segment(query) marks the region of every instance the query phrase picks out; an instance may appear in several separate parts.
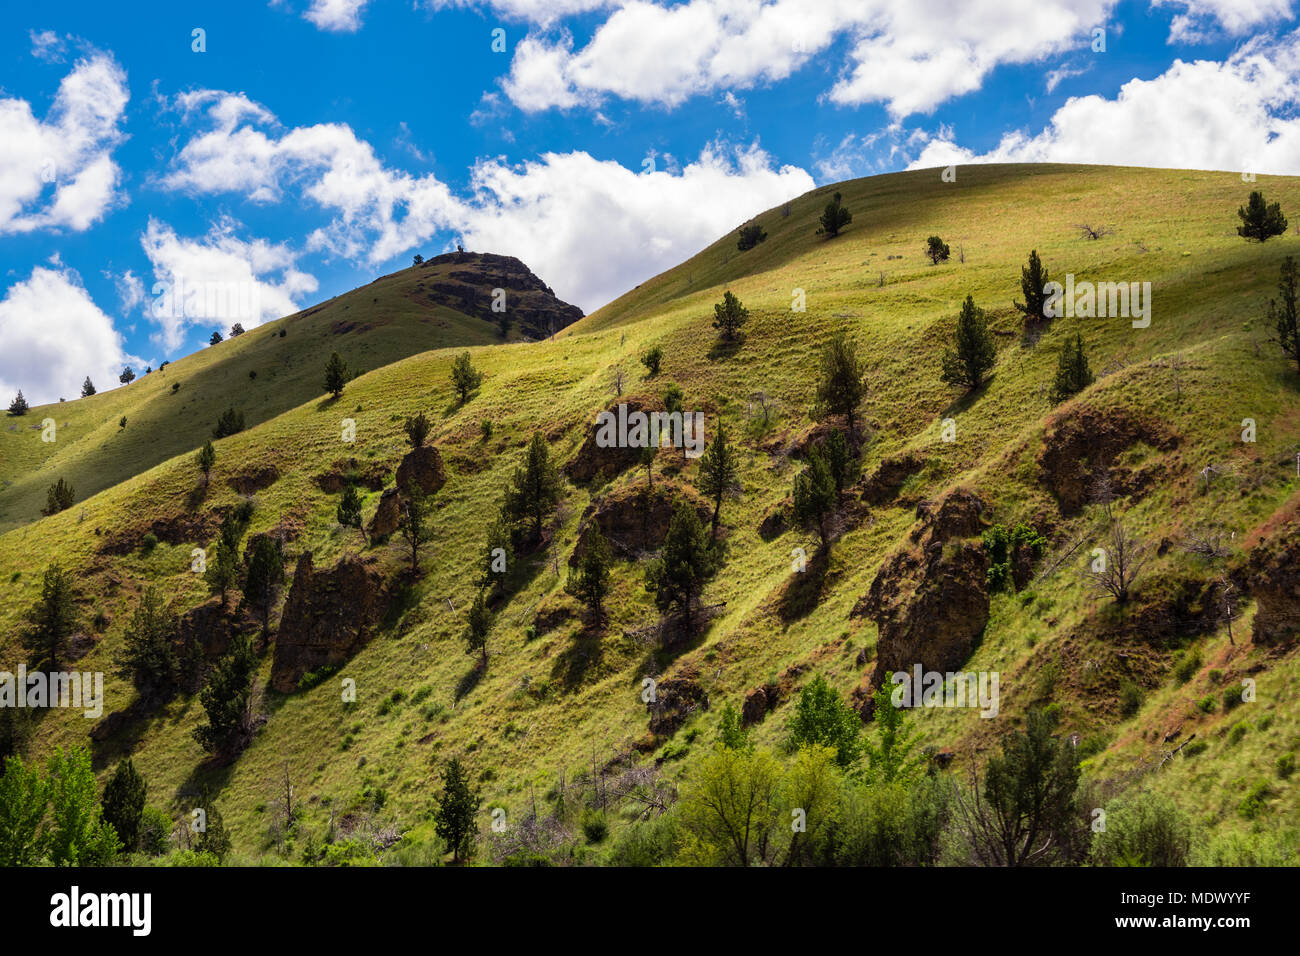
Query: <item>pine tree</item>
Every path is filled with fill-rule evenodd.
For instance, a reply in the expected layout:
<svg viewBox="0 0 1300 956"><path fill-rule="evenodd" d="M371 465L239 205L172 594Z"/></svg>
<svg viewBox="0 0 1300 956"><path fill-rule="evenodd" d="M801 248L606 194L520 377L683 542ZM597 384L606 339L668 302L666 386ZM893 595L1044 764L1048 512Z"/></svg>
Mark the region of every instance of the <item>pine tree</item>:
<svg viewBox="0 0 1300 956"><path fill-rule="evenodd" d="M470 353L465 350L454 360L452 368L452 383L458 397L459 404L464 405L474 390L478 388L482 380L482 374L475 369L472 363Z"/></svg>
<svg viewBox="0 0 1300 956"><path fill-rule="evenodd" d="M11 403L8 409L8 414L15 417L25 415L29 409L29 405L20 389Z"/></svg>
<svg viewBox="0 0 1300 956"><path fill-rule="evenodd" d="M336 399L342 395L347 381L347 366L337 352L332 352L325 369L324 388Z"/></svg>
<svg viewBox="0 0 1300 956"><path fill-rule="evenodd" d="M128 384L134 380L136 376L130 365L124 367L123 371L119 376L120 383L124 385Z"/></svg>
<svg viewBox="0 0 1300 956"><path fill-rule="evenodd" d="M230 512L223 518L217 542L213 553L207 561L205 580L211 592L220 595L222 608L226 607L228 590L237 582L239 545L246 525L235 512Z"/></svg>
<svg viewBox="0 0 1300 956"><path fill-rule="evenodd" d="M136 770L129 757L119 763L113 775L105 786L101 802L102 813L105 821L113 827L127 852L132 852L138 848L141 819L145 807L147 784Z"/></svg>
<svg viewBox="0 0 1300 956"><path fill-rule="evenodd" d="M1246 207L1239 207L1238 214L1243 224L1236 229L1240 237L1255 241L1264 242L1271 237L1283 235L1289 226L1280 208L1280 203L1266 204L1261 192L1251 191Z"/></svg>
<svg viewBox="0 0 1300 956"><path fill-rule="evenodd" d="M1297 269L1294 257L1288 255L1282 263L1279 284L1279 293L1281 297L1281 308L1271 299L1269 305L1269 320L1276 330L1278 343L1283 352L1296 361L1298 370L1300 370L1300 323L1297 316Z"/></svg>
<svg viewBox="0 0 1300 956"><path fill-rule="evenodd" d="M281 585L285 579L283 550L279 540L268 535L255 536L251 551L246 550L245 555L247 570L243 591L245 600L248 604L260 611L263 625L263 641L269 637L269 618Z"/></svg>
<svg viewBox="0 0 1300 956"><path fill-rule="evenodd" d="M817 234L824 234L831 238L836 237L842 229L852 221L852 215L842 204L842 198L840 193L836 192L826 207L819 221L821 225Z"/></svg>
<svg viewBox="0 0 1300 956"><path fill-rule="evenodd" d="M740 329L748 320L749 312L730 290L724 292L723 302L715 304L715 316L712 327L721 331L723 340L729 342L734 341L738 334Z"/></svg>
<svg viewBox="0 0 1300 956"><path fill-rule="evenodd" d="M245 429L245 417L243 411L232 406L220 415L217 424L212 433L213 438L219 439L233 435Z"/></svg>
<svg viewBox="0 0 1300 956"><path fill-rule="evenodd" d="M87 376L84 381L81 390L81 396L83 398L92 396L96 394L96 390L89 376Z"/></svg>
<svg viewBox="0 0 1300 956"><path fill-rule="evenodd" d="M548 447L541 433L534 433L530 441L524 466L516 469L508 498L510 513L514 519L529 522L531 538L535 541L541 538L543 521L552 511L560 499L561 485L558 470L549 458Z"/></svg>
<svg viewBox="0 0 1300 956"><path fill-rule="evenodd" d="M424 413L420 412L414 417L407 417L404 426L404 430L411 448L416 451L423 445L431 429L430 424Z"/></svg>
<svg viewBox="0 0 1300 956"><path fill-rule="evenodd" d="M57 670L61 659L61 647L64 640L71 635L77 624L77 613L72 574L53 563L44 570L40 596L26 615L26 627L22 636L22 644L33 656L33 669L45 667L49 670Z"/></svg>
<svg viewBox="0 0 1300 956"><path fill-rule="evenodd" d="M947 261L950 257L950 247L938 236L930 236L927 240L927 245L926 254L936 266L940 261Z"/></svg>
<svg viewBox="0 0 1300 956"><path fill-rule="evenodd" d="M216 345L223 341L223 335L218 331L213 331L213 332L209 340L209 345Z"/></svg>
<svg viewBox="0 0 1300 956"><path fill-rule="evenodd" d="M683 613L688 631L693 623L695 605L706 583L714 577L718 570L718 561L696 511L690 503L683 501L678 504L671 520L660 557L649 565L646 572L645 583L646 589L654 594L656 606L665 613L676 607Z"/></svg>
<svg viewBox="0 0 1300 956"><path fill-rule="evenodd" d="M1049 276L1036 251L1031 250L1027 266L1022 267L1021 286L1025 302L1013 301L1013 305L1023 316L1025 331L1040 327L1048 320L1045 313L1046 303L1049 297L1045 287L1049 280Z"/></svg>
<svg viewBox="0 0 1300 956"><path fill-rule="evenodd" d="M412 484L401 507L402 517L400 531L410 550L412 576L419 571L419 549L428 541L430 534L428 526L428 504L425 495L416 483Z"/></svg>
<svg viewBox="0 0 1300 956"><path fill-rule="evenodd" d="M340 525L357 529L361 532L364 541L366 536L362 526L362 498L354 484L347 484L343 496L337 508L336 516Z"/></svg>
<svg viewBox="0 0 1300 956"><path fill-rule="evenodd" d="M823 351L821 358L821 377L816 394L818 405L828 413L843 415L847 421L850 439L856 433L856 413L866 394L865 373L865 364L859 359L856 344L842 333L835 336Z"/></svg>
<svg viewBox="0 0 1300 956"><path fill-rule="evenodd" d="M41 514L48 516L54 515L71 507L75 500L75 489L61 477L47 489L47 503Z"/></svg>
<svg viewBox="0 0 1300 956"><path fill-rule="evenodd" d="M962 307L958 320L955 337L955 348L946 352L942 359L943 368L942 381L949 384L962 385L972 391L980 387L989 371L993 368L996 355L996 348L983 312L975 306L972 296L968 295Z"/></svg>
<svg viewBox="0 0 1300 956"><path fill-rule="evenodd" d="M793 507L796 520L803 524L815 523L823 550L829 545L826 520L834 511L836 503L836 492L835 485L824 455L819 447L814 446L810 449L806 468L793 481Z"/></svg>
<svg viewBox="0 0 1300 956"><path fill-rule="evenodd" d="M487 639L491 628L492 616L486 605L483 592L480 590L471 606L468 617L466 637L467 653L479 653L481 666L487 666Z"/></svg>
<svg viewBox="0 0 1300 956"><path fill-rule="evenodd" d="M177 666L172 641L175 628L175 618L167 612L157 588L151 584L146 589L125 630L121 649L115 663L115 673L124 678L130 680L146 703L154 703L172 690L175 684Z"/></svg>
<svg viewBox="0 0 1300 956"><path fill-rule="evenodd" d="M834 429L827 438L825 448L825 461L837 494L842 493L845 487L856 479L855 461L852 456L850 446L842 430Z"/></svg>
<svg viewBox="0 0 1300 956"><path fill-rule="evenodd" d="M1094 377L1090 369L1080 334L1076 333L1074 341L1068 340L1063 344L1051 393L1051 399L1054 404L1064 401L1093 383Z"/></svg>
<svg viewBox="0 0 1300 956"><path fill-rule="evenodd" d="M719 421L718 433L701 459L697 484L699 491L714 504L711 522L711 537L716 537L723 497L738 487L739 468L736 454L727 437L725 426Z"/></svg>
<svg viewBox="0 0 1300 956"><path fill-rule="evenodd" d="M251 726L251 705L257 661L251 642L246 634L236 634L232 640L228 652L218 661L206 685L200 693L200 700L208 721L193 731L194 738L207 753L226 755L237 749L246 739Z"/></svg>
<svg viewBox="0 0 1300 956"><path fill-rule="evenodd" d="M457 758L451 758L443 772L443 791L434 814L436 834L453 850L453 862L459 862L463 856L468 854L474 830L474 820L482 801L477 790L471 790L466 773Z"/></svg>
<svg viewBox="0 0 1300 956"><path fill-rule="evenodd" d="M204 486L208 487L210 476L210 472L216 461L216 455L214 447L210 439L208 440L196 455L195 460L196 465L202 473L204 478Z"/></svg>
<svg viewBox="0 0 1300 956"><path fill-rule="evenodd" d="M595 623L599 624L603 618L603 604L610 587L610 571L612 563L611 549L598 524L593 521L587 538L586 547L575 572L570 575L566 588L567 592L580 600L589 610Z"/></svg>

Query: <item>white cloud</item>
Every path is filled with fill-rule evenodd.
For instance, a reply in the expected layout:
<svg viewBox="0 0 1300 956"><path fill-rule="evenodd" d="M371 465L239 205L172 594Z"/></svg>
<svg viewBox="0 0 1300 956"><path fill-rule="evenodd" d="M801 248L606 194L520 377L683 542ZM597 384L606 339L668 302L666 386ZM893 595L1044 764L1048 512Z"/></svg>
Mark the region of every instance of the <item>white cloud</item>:
<svg viewBox="0 0 1300 956"><path fill-rule="evenodd" d="M6 144L0 152L0 233L28 233L36 230L66 228L81 232L100 219L114 202L121 171L110 155L123 138L119 125L129 96L125 74L110 55L96 53L78 61L62 82L44 121L36 119L29 102L16 98L0 99L0 142Z"/></svg>
<svg viewBox="0 0 1300 956"><path fill-rule="evenodd" d="M334 32L356 32L361 26L361 15L369 0L312 0L311 6L303 14L304 18L323 30Z"/></svg>
<svg viewBox="0 0 1300 956"><path fill-rule="evenodd" d="M1069 99L1054 115L1048 126L1038 133L1008 132L991 151L979 154L958 145L950 134L931 138L910 168L922 168L973 162L1062 162L1249 171L1291 175L1300 174L1300 120L1293 108L1300 95L1300 34L1299 30L1274 43L1258 38L1245 44L1224 62L1176 60L1165 73L1149 81L1136 79L1125 83L1114 100L1095 95Z"/></svg>
<svg viewBox="0 0 1300 956"><path fill-rule="evenodd" d="M553 38L530 35L518 44L503 88L513 103L527 112L597 105L608 96L673 107L698 94L717 89L738 89L783 80L844 37L850 43L844 71L826 95L841 106L881 101L895 118L931 110L947 99L977 89L991 70L1002 63L1025 63L1080 44L1090 28L1104 22L1116 0L831 0L698 0L671 5L631 0L610 15L583 47L576 49L572 36L564 32Z"/></svg>
<svg viewBox="0 0 1300 956"><path fill-rule="evenodd" d="M1236 36L1269 22L1290 19L1292 0L1150 0L1153 8L1171 8L1182 11L1172 19L1169 39L1169 43L1193 43L1206 41L1221 31Z"/></svg>
<svg viewBox="0 0 1300 956"><path fill-rule="evenodd" d="M143 361L125 353L122 336L117 332L111 319L97 307L81 284L78 274L69 268L34 267L30 277L11 286L0 301L0 395L11 396L20 388L29 402L34 405L78 397L83 380L88 375L100 390L115 387L123 364L144 365Z"/></svg>
<svg viewBox="0 0 1300 956"><path fill-rule="evenodd" d="M31 30L29 34L32 45L32 55L38 59L52 63L63 63L66 53L66 42L52 30L45 30L41 31Z"/></svg>
<svg viewBox="0 0 1300 956"><path fill-rule="evenodd" d="M227 219L213 225L207 236L197 239L179 237L172 227L151 217L140 242L153 268L154 280L144 314L160 327L158 337L169 355L180 349L190 326L225 330L236 320L248 329L268 320L299 311L298 297L317 291L318 280L296 267L297 255L285 244L274 244L261 239L243 240L234 235L237 224Z"/></svg>
<svg viewBox="0 0 1300 956"><path fill-rule="evenodd" d="M1045 88L1047 93L1052 94L1060 83L1067 79L1087 74L1092 68L1096 61L1089 61L1086 65L1079 67L1073 67L1067 64L1048 72L1045 77Z"/></svg>
<svg viewBox="0 0 1300 956"><path fill-rule="evenodd" d="M616 0L424 0L424 6L434 11L457 8L489 8L499 17L510 20L530 22L545 26L564 18L605 8L616 5Z"/></svg>

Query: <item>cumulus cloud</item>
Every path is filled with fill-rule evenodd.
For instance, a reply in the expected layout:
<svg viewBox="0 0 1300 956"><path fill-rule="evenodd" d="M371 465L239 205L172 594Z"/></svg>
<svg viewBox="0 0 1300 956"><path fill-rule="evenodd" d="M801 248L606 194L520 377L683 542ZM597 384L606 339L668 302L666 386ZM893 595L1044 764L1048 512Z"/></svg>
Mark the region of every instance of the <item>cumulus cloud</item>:
<svg viewBox="0 0 1300 956"><path fill-rule="evenodd" d="M333 32L356 32L361 26L361 15L369 0L313 0L310 6L303 14L304 18L322 30Z"/></svg>
<svg viewBox="0 0 1300 956"><path fill-rule="evenodd" d="M52 30L45 30L41 31L31 30L29 34L32 45L32 55L38 59L52 63L63 63L66 53L66 41Z"/></svg>
<svg viewBox="0 0 1300 956"><path fill-rule="evenodd" d="M78 396L83 379L88 375L100 390L115 386L123 364L144 365L144 361L125 353L123 340L109 316L99 309L82 285L78 274L72 269L37 266L28 278L9 287L0 303L0 395L11 396L20 388L33 406Z"/></svg>
<svg viewBox="0 0 1300 956"><path fill-rule="evenodd" d="M114 202L121 171L112 158L112 151L124 138L119 126L129 96L125 74L110 55L97 53L78 61L62 82L44 120L36 119L29 102L15 98L0 99L0 141L6 144L0 152L0 234L64 228L82 232L100 219Z"/></svg>
<svg viewBox="0 0 1300 956"><path fill-rule="evenodd" d="M980 154L957 144L950 133L930 139L910 168L921 168L973 162L1061 162L1233 170L1292 175L1300 174L1300 120L1293 107L1300 95L1300 30L1275 42L1257 38L1245 44L1224 62L1176 60L1165 73L1151 80L1134 79L1123 85L1114 100L1095 95L1069 99L1054 115L1047 127L1033 135L1020 131L1009 133L992 149Z"/></svg>
<svg viewBox="0 0 1300 956"><path fill-rule="evenodd" d="M1178 10L1171 23L1169 43L1190 43L1201 42L1222 31L1235 36L1265 24L1291 18L1292 0L1152 0L1152 7Z"/></svg>
<svg viewBox="0 0 1300 956"><path fill-rule="evenodd" d="M169 355L181 347L190 326L225 329L237 321L247 328L299 310L298 298L316 291L319 283L313 276L296 268L297 254L285 244L274 244L262 239L243 240L235 235L237 224L227 219L213 225L208 234L198 239L180 237L172 227L151 217L140 243L152 266L154 278L144 315L159 326L158 337ZM143 291L143 283L137 290L128 281L123 294L130 296Z"/></svg>

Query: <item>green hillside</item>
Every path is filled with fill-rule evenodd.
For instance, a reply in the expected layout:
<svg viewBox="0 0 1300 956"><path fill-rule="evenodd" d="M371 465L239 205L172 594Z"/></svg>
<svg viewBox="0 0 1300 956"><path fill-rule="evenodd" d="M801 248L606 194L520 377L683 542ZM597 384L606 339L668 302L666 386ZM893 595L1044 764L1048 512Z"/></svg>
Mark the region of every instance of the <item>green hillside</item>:
<svg viewBox="0 0 1300 956"><path fill-rule="evenodd" d="M947 773L963 778L1034 705L1056 704L1062 734L1079 734L1087 784L1105 796L1142 789L1167 794L1193 816L1202 848L1300 828L1297 782L1274 768L1300 745L1300 716L1289 690L1300 677L1295 641L1252 641L1260 591L1249 549L1284 548L1300 482L1300 376L1271 339L1265 311L1294 235L1257 245L1238 238L1236 210L1251 188L1300 211L1300 179L1266 176L1248 187L1237 174L1100 167L961 166L956 184L927 169L823 187L756 217L768 239L743 253L732 234L545 341L488 344L495 332L482 320L398 310L400 274L186 359L125 389L66 405L69 435L48 458L28 426L0 436L6 490L0 495L3 667L21 659L14 636L50 562L75 571L82 629L96 640L78 668L108 671L144 587L157 583L178 614L211 600L191 565L193 547L211 547L221 516L252 493L250 535L275 530L286 542L288 579L305 550L319 572L356 553L368 561L384 611L373 638L338 671L292 694L266 690L257 705L265 720L238 760L219 766L190 737L204 710L190 694L96 735L95 766L103 775L128 751L150 785L150 803L179 816L205 790L215 796L242 861L277 853L296 861L345 821L406 832L403 848L433 843L429 814L446 759L462 758L489 805L518 820L629 766L650 766L685 791L710 749L722 711L763 686L779 690L774 708L748 729L751 741L780 752L799 687L820 674L847 700L862 701L874 671L880 629L861 603L884 568L937 532L917 515L969 492L984 504L978 527L936 547L946 560L992 525L1031 524L1048 542L1028 584L989 596L989 620L960 669L1001 673L1001 718L955 709L918 710L911 718L925 745L953 754ZM533 433L544 435L554 462L573 462L621 372L624 398L653 398L675 382L711 437L722 423L739 446L741 492L721 507L726 562L703 596L713 615L694 638L665 648L647 638L658 618L639 560L616 560L606 627L587 629L564 587L571 555L595 505L631 526L652 521L645 466L588 484L567 480L541 547L525 551L509 592L494 604L487 671L479 674L463 642L488 528ZM808 441L826 432L815 398L821 350L844 331L868 363L862 477L840 503L830 557L816 557L817 533L781 518ZM392 475L408 449L402 423L425 412L447 481L432 497L433 536L411 583L400 533L375 544L337 523L337 473ZM1031 248L1055 278L1152 283L1152 320L1061 317L1031 346L1012 305ZM1086 472L1109 473L1126 527L1151 549L1130 601L1119 607L1082 580L1098 535L1096 509L1069 505ZM965 296L985 310L998 348L991 380L971 395L939 378ZM703 700L670 732L651 733L643 678L689 686ZM1062 343L1081 334L1096 383L1058 406L1048 398ZM26 754L86 741L94 721L60 710L22 729ZM252 428L216 443L218 461L206 492L191 457L220 408L244 406ZM622 803L603 843L573 827L561 844L598 863L636 824L641 808ZM652 496L686 496L700 465L666 449L654 463ZM739 345L719 345L712 308L729 289L751 310ZM320 371L330 350L365 370L336 403L321 396ZM48 483L61 474L78 486L74 508L33 522ZM484 379L463 406L451 388L451 364L463 344ZM271 818L287 774L303 815L288 842ZM854 219L836 239L816 235L818 216L837 190ZM127 681L108 675L106 713L127 710L135 694ZM1223 533L1224 555L1206 559L1187 546L1212 528ZM885 576L880 589L903 600L934 583ZM1238 603L1221 616L1213 597L1218 580L1235 582ZM1234 708L1221 702L1249 674L1258 699ZM638 358L652 345L663 348L662 373L650 380ZM950 244L951 260L933 265L924 252L931 234ZM384 491L365 490L364 520L372 520ZM356 420L356 443L340 442L340 418ZM812 557L804 575L791 572L794 548ZM342 702L340 680L355 680L357 703ZM1202 744L1159 764L1193 733ZM1080 237L1083 223L1110 230L1096 241ZM1243 419L1255 421L1256 442L1242 442ZM334 333L338 322L358 322L365 332ZM1259 807L1240 812L1252 788Z"/></svg>

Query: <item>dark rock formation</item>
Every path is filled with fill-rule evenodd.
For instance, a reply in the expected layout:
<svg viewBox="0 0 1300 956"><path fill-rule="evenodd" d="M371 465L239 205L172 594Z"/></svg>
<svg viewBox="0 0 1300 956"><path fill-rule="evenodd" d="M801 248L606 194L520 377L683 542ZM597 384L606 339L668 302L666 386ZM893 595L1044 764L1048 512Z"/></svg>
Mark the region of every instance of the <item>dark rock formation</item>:
<svg viewBox="0 0 1300 956"><path fill-rule="evenodd" d="M399 465L396 475L396 487L407 494L414 483L425 495L433 494L445 484L446 476L441 456L437 448L431 445L424 445L407 454Z"/></svg>
<svg viewBox="0 0 1300 956"><path fill-rule="evenodd" d="M655 483L648 491L643 480L622 485L588 507L581 520L579 537L570 560L570 566L576 566L585 552L593 524L599 527L616 558L635 560L662 547L672 516L679 502L685 500L693 505L702 522L707 524L711 516L711 509L692 487L661 477Z"/></svg>
<svg viewBox="0 0 1300 956"><path fill-rule="evenodd" d="M466 252L441 255L427 260L417 268L435 270L433 276L422 284L424 293L435 302L448 305L460 312L495 323L500 315L492 311L494 289L505 289L506 316L527 338L538 339L550 336L583 317L582 310L555 297L554 292L520 260L511 256Z"/></svg>
<svg viewBox="0 0 1300 956"><path fill-rule="evenodd" d="M1104 410L1085 406L1074 408L1064 417L1048 425L1037 461L1040 482L1057 498L1062 514L1075 515L1092 499L1095 484L1103 476L1108 477L1114 497L1136 496L1142 494L1162 472L1162 464L1158 461L1132 467L1119 464L1116 459L1126 450L1139 443L1144 443L1160 451L1170 451L1178 445L1178 438L1164 426L1119 409Z"/></svg>

